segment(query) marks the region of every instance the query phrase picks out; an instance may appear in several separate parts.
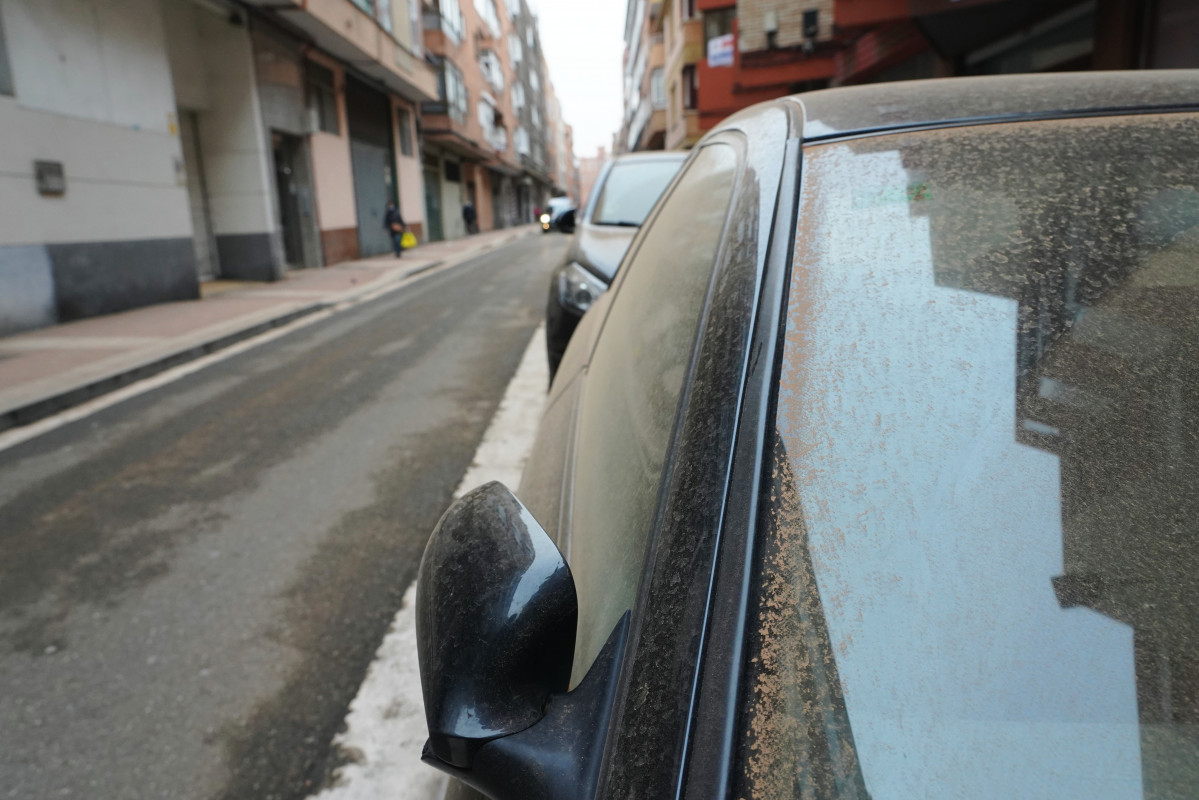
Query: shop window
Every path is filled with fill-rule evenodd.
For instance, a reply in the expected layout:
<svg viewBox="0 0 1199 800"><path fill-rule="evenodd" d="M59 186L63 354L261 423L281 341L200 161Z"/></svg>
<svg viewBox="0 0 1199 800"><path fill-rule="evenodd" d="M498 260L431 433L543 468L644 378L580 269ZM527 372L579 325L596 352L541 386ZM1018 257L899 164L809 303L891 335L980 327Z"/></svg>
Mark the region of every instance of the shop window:
<svg viewBox="0 0 1199 800"><path fill-rule="evenodd" d="M338 109L334 73L329 69L313 62L308 62L306 66L308 103L313 129L336 135L340 133Z"/></svg>
<svg viewBox="0 0 1199 800"><path fill-rule="evenodd" d="M413 137L411 127L411 116L408 110L400 107L397 111L397 118L399 134L399 142L401 154L409 157L413 155Z"/></svg>

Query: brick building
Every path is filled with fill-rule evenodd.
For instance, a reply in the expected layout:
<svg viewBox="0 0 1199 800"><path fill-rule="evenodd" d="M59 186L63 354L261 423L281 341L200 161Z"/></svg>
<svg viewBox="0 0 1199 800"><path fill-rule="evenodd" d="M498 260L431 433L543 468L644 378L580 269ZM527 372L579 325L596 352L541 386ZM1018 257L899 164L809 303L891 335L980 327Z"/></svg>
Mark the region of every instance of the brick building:
<svg viewBox="0 0 1199 800"><path fill-rule="evenodd" d="M552 133L561 122L557 104L547 105L549 78L541 50L537 21L523 0L423 0L424 43L438 74L438 99L422 105L422 161L428 238L435 240L465 235L462 208L468 202L475 206L480 231L532 222L534 208L545 207L556 189Z"/></svg>
<svg viewBox="0 0 1199 800"><path fill-rule="evenodd" d="M688 148L724 117L760 101L827 86L951 76L1072 70L1199 67L1199 4L1193 0L656 0L629 0L626 24L625 116L617 150ZM662 79L638 80L637 58L647 51L646 42L662 45ZM659 110L658 99L663 100L664 134L658 133L645 109Z"/></svg>

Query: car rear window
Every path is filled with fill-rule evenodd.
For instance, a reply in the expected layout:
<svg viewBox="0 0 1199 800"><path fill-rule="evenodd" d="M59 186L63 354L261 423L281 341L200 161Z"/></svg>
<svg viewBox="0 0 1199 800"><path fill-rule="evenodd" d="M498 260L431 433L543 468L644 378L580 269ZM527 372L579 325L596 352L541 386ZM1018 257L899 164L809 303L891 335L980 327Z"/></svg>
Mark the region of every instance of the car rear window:
<svg viewBox="0 0 1199 800"><path fill-rule="evenodd" d="M1199 116L1178 114L995 125L868 138L807 149L778 405L775 491L761 550L761 599L754 621L743 757L745 794L757 797L989 798L1178 798L1199 796L1199 232Z"/></svg>
<svg viewBox="0 0 1199 800"><path fill-rule="evenodd" d="M641 225L660 196L680 168L682 160L653 160L634 159L616 163L609 172L600 194L590 221L597 225L618 225L635 227Z"/></svg>

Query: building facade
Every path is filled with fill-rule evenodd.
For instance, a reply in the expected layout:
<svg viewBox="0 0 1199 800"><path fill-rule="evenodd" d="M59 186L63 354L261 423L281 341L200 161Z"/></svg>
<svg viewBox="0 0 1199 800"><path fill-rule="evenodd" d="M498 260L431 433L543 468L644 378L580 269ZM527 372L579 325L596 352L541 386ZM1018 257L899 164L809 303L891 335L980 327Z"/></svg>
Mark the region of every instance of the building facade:
<svg viewBox="0 0 1199 800"><path fill-rule="evenodd" d="M801 0L628 0L625 39L625 109L617 151L689 147L723 118L757 102L827 86L951 76L1072 70L1199 67L1199 3L1188 0ZM651 76L656 36L662 49L662 81ZM659 141L656 115L663 98L665 134Z"/></svg>
<svg viewBox="0 0 1199 800"><path fill-rule="evenodd" d="M546 102L552 91L541 48L537 20L522 0L423 0L424 43L438 74L438 98L422 106L422 158L429 239L457 238L466 233L464 207L473 206L479 230L491 230L534 221L534 210L545 207L555 190L555 130L563 125L557 102Z"/></svg>
<svg viewBox="0 0 1199 800"><path fill-rule="evenodd" d="M415 108L438 95L434 72L423 60L414 0L327 0L319 4L288 0L153 0L46 2L0 0L0 130L4 130L0 198L0 334L156 303L197 298L201 282L217 278L276 280L287 271L385 252L391 248L381 221L386 202L396 202L419 230L424 220L419 163L415 157Z"/></svg>

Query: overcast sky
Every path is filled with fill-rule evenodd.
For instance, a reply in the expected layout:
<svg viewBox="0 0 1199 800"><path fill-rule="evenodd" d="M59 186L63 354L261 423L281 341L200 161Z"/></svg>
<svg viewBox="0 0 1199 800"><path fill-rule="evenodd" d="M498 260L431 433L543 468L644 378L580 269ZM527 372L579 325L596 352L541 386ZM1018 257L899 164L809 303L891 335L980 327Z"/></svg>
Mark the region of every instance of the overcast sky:
<svg viewBox="0 0 1199 800"><path fill-rule="evenodd" d="M610 149L612 135L619 128L622 110L622 79L623 31L626 0L529 0L529 4L539 16L542 45L565 120L573 127L575 156L580 157L593 156L600 145Z"/></svg>

